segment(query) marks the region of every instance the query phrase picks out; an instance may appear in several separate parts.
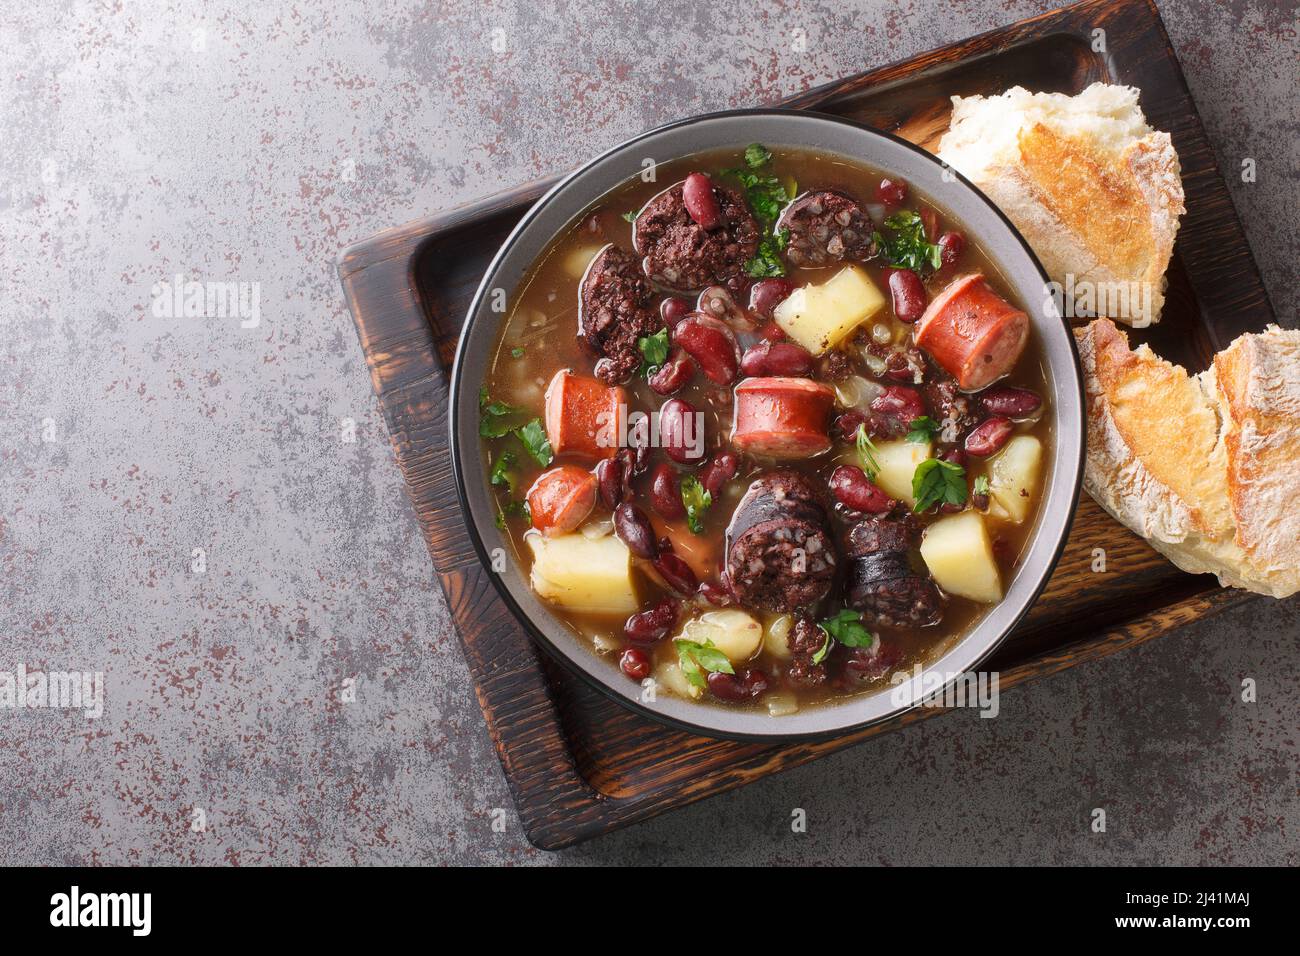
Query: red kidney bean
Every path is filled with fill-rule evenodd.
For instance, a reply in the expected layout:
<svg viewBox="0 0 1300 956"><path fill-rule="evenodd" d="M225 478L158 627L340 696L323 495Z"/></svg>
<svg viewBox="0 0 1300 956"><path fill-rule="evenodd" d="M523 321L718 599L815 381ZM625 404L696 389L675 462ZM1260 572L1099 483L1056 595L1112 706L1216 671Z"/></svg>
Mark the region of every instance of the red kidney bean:
<svg viewBox="0 0 1300 956"><path fill-rule="evenodd" d="M844 441L853 441L860 426L868 423L868 417L860 412L850 411L837 416L833 424L834 429Z"/></svg>
<svg viewBox="0 0 1300 956"><path fill-rule="evenodd" d="M658 368L647 380L650 388L660 395L669 395L677 391L690 381L694 374L696 367L694 362L681 348L672 351L663 365Z"/></svg>
<svg viewBox="0 0 1300 956"><path fill-rule="evenodd" d="M712 605L721 607L730 605L732 601L732 595L726 587L718 583L707 581L701 583L699 587L699 594L705 598Z"/></svg>
<svg viewBox="0 0 1300 956"><path fill-rule="evenodd" d="M646 465L646 449L641 446L620 449L615 456L622 465L623 498L629 497L631 492L630 483L633 477L644 472Z"/></svg>
<svg viewBox="0 0 1300 956"><path fill-rule="evenodd" d="M889 277L889 284L895 316L899 321L909 324L916 323L924 314L927 302L926 292L919 276L914 271L901 269L892 271Z"/></svg>
<svg viewBox="0 0 1300 956"><path fill-rule="evenodd" d="M941 265L945 267L952 266L959 258L965 247L965 239L963 233L956 231L944 232L937 242L940 248Z"/></svg>
<svg viewBox="0 0 1300 956"><path fill-rule="evenodd" d="M829 487L837 499L851 510L872 514L883 514L889 512L897 504L884 491L868 479L861 469L852 465L840 465L833 472L829 481Z"/></svg>
<svg viewBox="0 0 1300 956"><path fill-rule="evenodd" d="M739 456L733 451L724 448L716 453L708 465L701 471L700 480L706 491L716 499L725 484L737 475L739 468Z"/></svg>
<svg viewBox="0 0 1300 956"><path fill-rule="evenodd" d="M704 436L703 416L691 405L683 400L674 398L664 402L659 411L659 432L660 444L669 458L680 463L690 463L698 460L703 454Z"/></svg>
<svg viewBox="0 0 1300 956"><path fill-rule="evenodd" d="M624 630L625 637L634 644L649 645L659 641L669 633L677 621L678 613L678 602L672 597L666 596L650 608L632 615L625 621Z"/></svg>
<svg viewBox="0 0 1300 956"><path fill-rule="evenodd" d="M964 511L965 505L948 502L944 502L938 507L941 514L955 514Z"/></svg>
<svg viewBox="0 0 1300 956"><path fill-rule="evenodd" d="M922 208L919 214L924 228L925 236L928 242L935 243L936 238L939 234L939 221L937 213L933 209L927 208Z"/></svg>
<svg viewBox="0 0 1300 956"><path fill-rule="evenodd" d="M597 479L602 503L608 508L613 509L617 507L623 499L625 490L624 473L624 464L618 457L610 459L604 459L597 464L594 472Z"/></svg>
<svg viewBox="0 0 1300 956"><path fill-rule="evenodd" d="M655 567L671 587L686 596L692 596L697 589L698 583L695 573L685 561L673 553L662 551L654 561Z"/></svg>
<svg viewBox="0 0 1300 956"><path fill-rule="evenodd" d="M769 322L760 327L758 331L759 338L765 341L775 342L784 341L787 337L783 329L774 322Z"/></svg>
<svg viewBox="0 0 1300 956"><path fill-rule="evenodd" d="M661 316L670 329L676 325L680 320L694 310L689 301L679 296L669 296L661 302L660 307Z"/></svg>
<svg viewBox="0 0 1300 956"><path fill-rule="evenodd" d="M872 411L895 418L904 425L910 426L912 421L926 414L924 401L918 389L905 386L887 386L883 393L872 400L870 407Z"/></svg>
<svg viewBox="0 0 1300 956"><path fill-rule="evenodd" d="M901 206L906 199L907 195L907 183L900 179L892 179L886 178L881 180L876 190L876 201L888 206Z"/></svg>
<svg viewBox="0 0 1300 956"><path fill-rule="evenodd" d="M648 656L642 651L636 648L627 648L620 658L620 668L625 675L634 680L640 681L650 676L651 670L651 664Z"/></svg>
<svg viewBox="0 0 1300 956"><path fill-rule="evenodd" d="M737 376L740 358L739 349L734 335L726 325L719 320L696 312L680 321L673 329L672 340L694 359L706 377L718 385L730 385Z"/></svg>
<svg viewBox="0 0 1300 956"><path fill-rule="evenodd" d="M768 685L767 676L760 671L752 668L748 668L735 675L718 672L710 672L706 679L710 692L720 699L736 702L757 698L767 690Z"/></svg>
<svg viewBox="0 0 1300 956"><path fill-rule="evenodd" d="M978 493L972 495L970 500L973 507L979 511L984 512L988 510L990 503L990 497L986 494Z"/></svg>
<svg viewBox="0 0 1300 956"><path fill-rule="evenodd" d="M704 229L712 230L721 225L722 217L720 207L714 192L713 184L707 176L698 172L693 172L687 176L682 188L684 205L691 218Z"/></svg>
<svg viewBox="0 0 1300 956"><path fill-rule="evenodd" d="M942 455L942 460L958 465L964 468L968 460L966 452L961 446L955 446Z"/></svg>
<svg viewBox="0 0 1300 956"><path fill-rule="evenodd" d="M707 675L707 684L710 691L717 698L728 701L737 702L748 699L748 694L742 682L736 676L720 672L712 672Z"/></svg>
<svg viewBox="0 0 1300 956"><path fill-rule="evenodd" d="M1024 418L1038 410L1042 403L1041 397L1036 393L1028 389L1008 386L1003 386L987 390L980 397L981 404L990 414L1010 418Z"/></svg>
<svg viewBox="0 0 1300 956"><path fill-rule="evenodd" d="M993 417L986 420L973 430L965 439L965 449L967 453L981 457L988 457L1000 450L1007 442L1014 428L1013 424L1009 419L1001 417Z"/></svg>
<svg viewBox="0 0 1300 956"><path fill-rule="evenodd" d="M675 471L669 464L660 462L654 469L651 486L651 500L656 511L667 520L679 520L685 517L685 510L681 499L679 482Z"/></svg>
<svg viewBox="0 0 1300 956"><path fill-rule="evenodd" d="M771 278L758 281L750 288L749 306L750 310L765 318L771 318L776 306L790 295L795 286L790 280L779 278Z"/></svg>
<svg viewBox="0 0 1300 956"><path fill-rule="evenodd" d="M653 559L658 556L658 549L653 528L648 518L640 508L626 501L615 509L613 517L615 532L619 539L623 541L635 556L646 559Z"/></svg>
<svg viewBox="0 0 1300 956"><path fill-rule="evenodd" d="M742 373L747 376L763 377L772 376L791 377L802 377L811 374L813 362L811 354L801 346L791 342L776 342L762 341L745 351L741 359L740 368Z"/></svg>

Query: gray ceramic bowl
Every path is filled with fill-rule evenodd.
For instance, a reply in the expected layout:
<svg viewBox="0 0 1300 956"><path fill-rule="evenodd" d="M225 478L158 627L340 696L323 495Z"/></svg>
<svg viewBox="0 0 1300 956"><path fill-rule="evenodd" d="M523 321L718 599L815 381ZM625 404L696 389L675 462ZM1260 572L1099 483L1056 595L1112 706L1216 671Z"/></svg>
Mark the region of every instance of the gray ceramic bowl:
<svg viewBox="0 0 1300 956"><path fill-rule="evenodd" d="M757 110L711 114L682 121L644 133L601 155L563 179L529 210L494 257L471 305L457 353L451 388L450 436L456 482L472 540L486 566L488 550L509 545L495 525L491 492L481 465L476 403L500 320L488 301L492 288L512 292L550 241L597 199L639 173L644 157L665 161L704 151L761 142L770 147L801 147L843 156L898 175L954 216L997 266L1016 297L1027 305L1047 363L1045 376L1054 392L1055 446L1049 457L1044 499L1030 545L1004 597L959 644L927 666L927 671L957 674L975 670L1014 626L1040 593L1061 554L1074 513L1083 465L1082 384L1072 334L1044 293L1047 277L1035 256L1007 219L973 185L945 168L930 154L896 137L836 118L801 111ZM651 706L639 702L640 687L622 675L614 661L598 656L534 596L522 571L512 563L504 573L490 575L501 596L534 638L557 659L606 694L653 719L705 735L728 738L778 740L839 735L893 717L913 707L923 691L919 681L853 697L781 717L679 699L662 692Z"/></svg>

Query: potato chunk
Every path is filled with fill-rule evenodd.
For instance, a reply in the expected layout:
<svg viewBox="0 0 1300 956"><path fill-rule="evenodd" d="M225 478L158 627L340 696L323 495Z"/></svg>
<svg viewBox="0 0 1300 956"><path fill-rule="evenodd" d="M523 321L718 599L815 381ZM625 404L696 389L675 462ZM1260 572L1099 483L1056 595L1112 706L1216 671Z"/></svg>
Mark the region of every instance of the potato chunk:
<svg viewBox="0 0 1300 956"><path fill-rule="evenodd" d="M851 333L857 326L880 310L885 303L884 297L860 267L850 264L822 285L807 285L796 289L774 310L774 318L780 328L793 340L818 356L834 347Z"/></svg>
<svg viewBox="0 0 1300 956"><path fill-rule="evenodd" d="M947 593L984 603L997 603L1003 595L999 572L982 514L971 509L933 522L926 530L919 551L936 582Z"/></svg>
<svg viewBox="0 0 1300 956"><path fill-rule="evenodd" d="M1038 438L1028 435L1013 437L989 463L990 515L1018 524L1024 521L1037 494L1042 462L1042 447Z"/></svg>
<svg viewBox="0 0 1300 956"><path fill-rule="evenodd" d="M583 279L592 260L601 250L603 246L594 245L579 247L565 254L563 261L564 272L570 277L576 280Z"/></svg>
<svg viewBox="0 0 1300 956"><path fill-rule="evenodd" d="M881 469L875 477L875 483L890 496L911 506L916 503L912 492L912 480L917 466L931 456L932 446L930 442L910 442L904 439L879 443L873 456Z"/></svg>
<svg viewBox="0 0 1300 956"><path fill-rule="evenodd" d="M628 616L639 608L632 577L631 555L625 544L613 534L593 539L578 532L550 538L531 532L526 539L534 555L530 583L535 593L542 599L573 611L604 616Z"/></svg>
<svg viewBox="0 0 1300 956"><path fill-rule="evenodd" d="M763 640L763 626L752 615L737 609L724 609L705 613L686 623L680 636L684 639L702 644L709 640L734 664L743 663L753 657Z"/></svg>

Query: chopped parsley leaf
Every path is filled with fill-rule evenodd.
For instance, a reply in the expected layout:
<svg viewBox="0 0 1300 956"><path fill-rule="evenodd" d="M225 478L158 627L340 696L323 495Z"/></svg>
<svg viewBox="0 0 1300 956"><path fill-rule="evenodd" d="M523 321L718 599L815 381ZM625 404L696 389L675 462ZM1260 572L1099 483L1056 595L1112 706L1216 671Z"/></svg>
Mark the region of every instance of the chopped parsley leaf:
<svg viewBox="0 0 1300 956"><path fill-rule="evenodd" d="M734 675L734 669L726 656L709 639L701 643L678 637L673 642L678 652L679 665L686 679L693 685L701 689L708 687L705 672L719 672Z"/></svg>
<svg viewBox="0 0 1300 956"><path fill-rule="evenodd" d="M818 626L828 637L828 646L831 638L847 647L870 647L876 637L862 624L862 616L860 612L849 609L843 609L831 618L818 622ZM817 653L824 659L824 651L829 653L829 646L825 647ZM813 663L821 663L815 654Z"/></svg>
<svg viewBox="0 0 1300 956"><path fill-rule="evenodd" d="M931 418L923 415L912 420L906 438L907 442L922 443L930 441L935 434L941 430L941 426Z"/></svg>
<svg viewBox="0 0 1300 956"><path fill-rule="evenodd" d="M689 530L694 534L701 534L703 530L702 520L712 503L711 493L707 491L695 476L689 474L680 482L680 495L686 511Z"/></svg>
<svg viewBox="0 0 1300 956"><path fill-rule="evenodd" d="M874 233L875 244L891 267L911 270L920 274L926 268L936 272L941 266L941 250L939 246L928 241L925 232L925 226L918 213L908 210L897 212L885 219L884 224L894 234L888 237Z"/></svg>
<svg viewBox="0 0 1300 956"><path fill-rule="evenodd" d="M917 466L912 479L912 489L915 500L913 511L920 514L936 504L949 504L960 505L966 503L968 492L965 477L965 469L959 465L931 457Z"/></svg>
<svg viewBox="0 0 1300 956"><path fill-rule="evenodd" d="M535 418L513 431L528 452L542 467L548 466L555 457L545 431L539 418Z"/></svg>
<svg viewBox="0 0 1300 956"><path fill-rule="evenodd" d="M642 371L644 375L648 376L654 373L666 360L669 352L668 329L665 328L651 336L638 337L637 342L638 349L642 356Z"/></svg>

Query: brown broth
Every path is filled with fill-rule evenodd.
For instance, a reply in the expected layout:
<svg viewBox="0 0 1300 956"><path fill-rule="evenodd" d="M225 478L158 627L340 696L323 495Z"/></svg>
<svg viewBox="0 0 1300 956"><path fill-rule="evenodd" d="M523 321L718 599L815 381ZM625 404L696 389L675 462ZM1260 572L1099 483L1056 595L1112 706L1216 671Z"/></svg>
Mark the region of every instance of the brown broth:
<svg viewBox="0 0 1300 956"><path fill-rule="evenodd" d="M693 170L714 174L741 164L742 147L660 164L653 184L636 178L594 203L557 236L520 284L497 339L485 384L492 399L528 409L530 415L542 416L545 386L560 368L591 375L595 360L580 344L576 334L579 285L587 263L606 242L632 249L632 227L623 217ZM684 522L664 521L647 501L648 473L634 483L636 498L660 535L671 535L677 553L690 563L701 581L717 579L724 528L753 476L776 465L747 462L747 469L735 478L708 511L703 534L691 535ZM803 150L773 149L775 174L798 182L798 191L835 188L869 205L883 173L863 165ZM957 644L991 607L950 595L941 624L924 629L877 628L880 637L903 651L896 672L934 660ZM1039 491L1051 471L1052 415L1041 346L1033 332L1020 362L1002 383L1033 389L1045 402L1036 421L1016 425L1016 434L1031 433L1040 438L1044 452ZM622 619L593 618L553 607L554 615L607 659L615 671L622 646ZM716 403L717 388L699 374L678 394L706 415L707 454L727 444L732 408ZM1023 310L1026 304L1009 295L1005 280L979 247L979 237L966 233L966 246L955 269L947 269L925 285L931 298L954 275L981 270L995 290ZM1038 501L1023 524L989 522L1005 586L1009 582L1038 518ZM778 463L807 472L823 486L837 463L858 463L854 448L838 441L829 453L810 461ZM800 708L890 686L888 673L871 685L848 692L831 688L805 689L772 688L796 695ZM630 410L654 411L665 401L637 377L625 385ZM506 536L526 574L531 562L524 521L508 518ZM690 614L713 609L701 600L694 608L688 601L676 630L652 649L656 667L677 657L671 640ZM665 590L639 567L637 588L643 609L656 602ZM787 278L796 284L826 281L841 265L820 269L788 268ZM938 207L910 191L903 209L934 209L943 227L966 230ZM523 454L516 455L524 465L515 491L519 498L544 469ZM910 335L910 327L896 321L888 304L866 326L887 320L896 337ZM772 675L782 664L762 648L752 663ZM499 443L485 440L482 458L485 482ZM878 262L860 264L889 300ZM985 462L972 456L966 468L971 483L985 471ZM832 531L839 542L850 524L832 511ZM765 707L763 700L745 704L721 703L706 692L698 701L723 706ZM589 521L608 519L608 511L598 503ZM765 622L776 616L753 609L755 616ZM826 603L837 608L838 586ZM859 360L857 373L870 378ZM491 491L495 499L504 500L498 488ZM662 454L652 451L650 467Z"/></svg>

